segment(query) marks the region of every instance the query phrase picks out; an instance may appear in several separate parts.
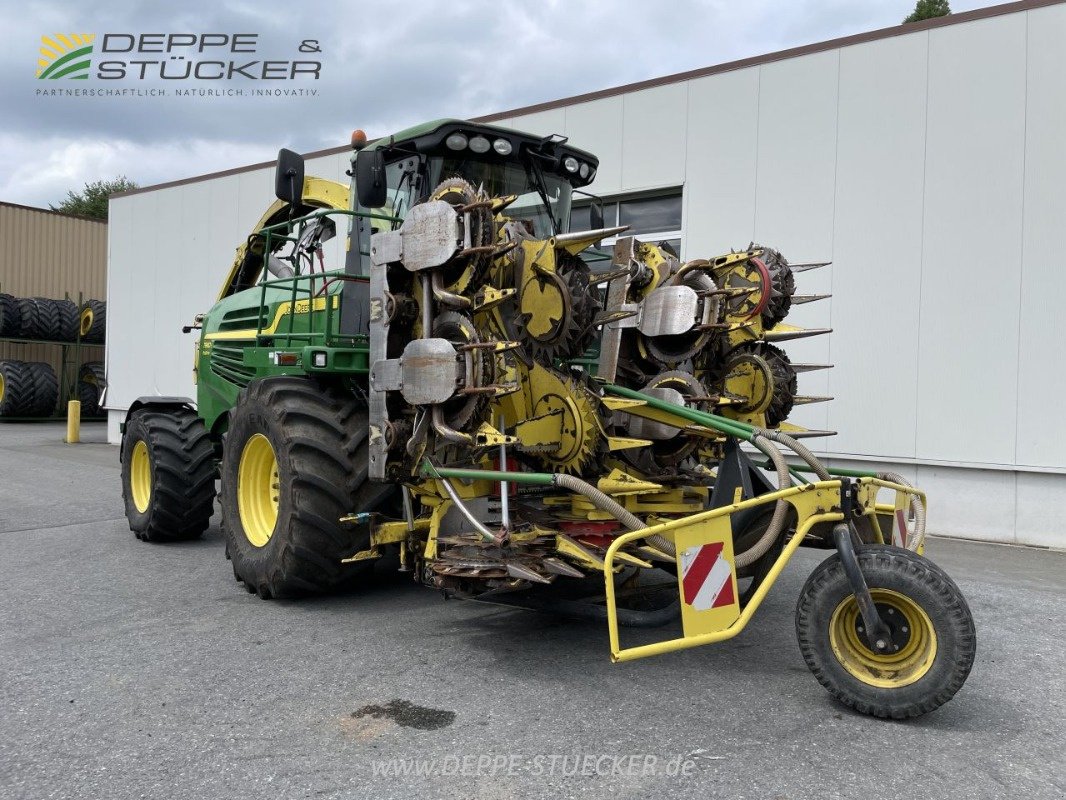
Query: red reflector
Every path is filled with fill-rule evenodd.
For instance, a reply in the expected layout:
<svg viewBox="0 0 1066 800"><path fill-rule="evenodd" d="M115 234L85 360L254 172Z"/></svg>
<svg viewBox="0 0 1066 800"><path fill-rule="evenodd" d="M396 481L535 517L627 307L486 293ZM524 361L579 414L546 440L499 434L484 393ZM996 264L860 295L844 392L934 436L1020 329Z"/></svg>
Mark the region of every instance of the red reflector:
<svg viewBox="0 0 1066 800"><path fill-rule="evenodd" d="M620 524L614 521L574 521L572 522L563 522L559 525L563 531L569 535L577 537L602 537L610 544L610 537L620 531Z"/></svg>
<svg viewBox="0 0 1066 800"><path fill-rule="evenodd" d="M276 362L278 366L297 366L299 359L298 354L294 353L287 353L279 352L275 354L276 358Z"/></svg>

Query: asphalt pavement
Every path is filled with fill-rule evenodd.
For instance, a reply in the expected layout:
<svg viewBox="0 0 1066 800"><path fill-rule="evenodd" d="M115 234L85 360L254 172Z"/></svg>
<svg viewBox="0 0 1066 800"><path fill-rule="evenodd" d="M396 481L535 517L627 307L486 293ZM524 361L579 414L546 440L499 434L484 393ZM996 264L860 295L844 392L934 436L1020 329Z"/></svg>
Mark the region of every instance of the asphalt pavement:
<svg viewBox="0 0 1066 800"><path fill-rule="evenodd" d="M0 798L477 798L875 798L1066 798L1066 659L1066 553L933 538L927 552L953 576L970 602L978 630L978 658L968 682L952 702L917 721L887 722L861 716L835 703L809 673L795 643L793 608L804 579L826 553L801 550L744 633L729 642L621 665L609 663L605 625L451 600L388 572L346 595L292 602L263 602L237 585L224 555L217 519L201 541L163 547L135 541L123 518L116 448L104 444L104 425L85 425L83 445L64 445L60 424L0 425ZM649 640L656 632L639 631L629 641Z"/></svg>

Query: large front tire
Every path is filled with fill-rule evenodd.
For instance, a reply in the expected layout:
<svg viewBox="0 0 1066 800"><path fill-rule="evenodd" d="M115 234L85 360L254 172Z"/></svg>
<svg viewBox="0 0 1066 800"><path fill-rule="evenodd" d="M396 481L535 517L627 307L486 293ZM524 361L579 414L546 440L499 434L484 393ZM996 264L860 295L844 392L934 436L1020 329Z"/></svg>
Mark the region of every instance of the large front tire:
<svg viewBox="0 0 1066 800"><path fill-rule="evenodd" d="M859 608L840 560L836 553L825 561L810 575L799 597L796 615L797 638L806 663L820 683L841 702L863 713L885 718L903 719L925 714L950 700L964 683L975 659L976 635L972 616L964 597L950 577L930 561L908 550L890 546L866 546L857 553L858 561L882 620L889 626L897 651L880 655L867 645Z"/></svg>
<svg viewBox="0 0 1066 800"><path fill-rule="evenodd" d="M329 591L350 580L371 562L344 566L340 560L370 546L367 527L347 529L339 519L350 512L382 510L397 491L393 485L372 483L367 480L369 424L365 406L353 393L298 377L279 377L256 380L243 390L231 415L223 453L221 501L224 533L235 577L264 599L292 597Z"/></svg>
<svg viewBox="0 0 1066 800"><path fill-rule="evenodd" d="M148 542L172 542L199 538L208 526L213 511L216 471L213 446L202 420L189 408L169 410L141 410L134 413L127 424L122 442L121 465L123 501L130 528L138 539Z"/></svg>

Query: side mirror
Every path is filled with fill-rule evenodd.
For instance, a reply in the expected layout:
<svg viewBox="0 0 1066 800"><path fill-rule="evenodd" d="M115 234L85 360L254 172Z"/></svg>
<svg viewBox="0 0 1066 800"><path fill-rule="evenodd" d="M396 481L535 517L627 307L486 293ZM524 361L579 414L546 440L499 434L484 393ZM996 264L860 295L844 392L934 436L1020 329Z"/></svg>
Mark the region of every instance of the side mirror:
<svg viewBox="0 0 1066 800"><path fill-rule="evenodd" d="M358 204L364 208L372 209L381 208L386 204L387 196L387 186L385 176L384 153L381 149L366 149L359 152L355 161L354 177L356 184Z"/></svg>
<svg viewBox="0 0 1066 800"><path fill-rule="evenodd" d="M287 149L280 149L278 156L275 181L275 194L278 199L286 202L295 207L301 204L304 180L304 161L302 155Z"/></svg>
<svg viewBox="0 0 1066 800"><path fill-rule="evenodd" d="M597 198L592 203L590 207L590 230L598 230L604 228L604 211L602 202Z"/></svg>

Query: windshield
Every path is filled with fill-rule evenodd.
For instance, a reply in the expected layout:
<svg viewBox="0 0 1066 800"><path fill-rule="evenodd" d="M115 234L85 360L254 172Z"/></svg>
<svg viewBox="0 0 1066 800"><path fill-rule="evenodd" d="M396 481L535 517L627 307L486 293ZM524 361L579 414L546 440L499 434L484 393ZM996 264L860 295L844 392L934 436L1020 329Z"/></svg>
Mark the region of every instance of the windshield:
<svg viewBox="0 0 1066 800"><path fill-rule="evenodd" d="M383 207L374 211L384 216L395 217L402 221L412 205L418 202L421 184L419 169L420 163L416 157L409 157L386 165L386 201ZM391 224L381 220L374 220L371 224L373 232L399 228L400 222Z"/></svg>
<svg viewBox="0 0 1066 800"><path fill-rule="evenodd" d="M386 168L387 200L380 213L402 219L422 195L449 178L460 176L476 189L482 188L491 197L518 195L517 199L505 212L508 217L528 222L535 237L546 238L568 229L571 205L572 187L567 180L551 173L539 173L530 167L514 162L484 161L472 158L443 158L430 156L427 160L428 176L423 180L422 163L415 157L408 157L388 164ZM374 230L389 223L374 222ZM541 186L538 176L544 180Z"/></svg>
<svg viewBox="0 0 1066 800"><path fill-rule="evenodd" d="M539 186L538 173L527 165L510 162L491 162L468 158L433 158L430 163L429 186L436 186L443 180L456 176L463 178L476 189L483 188L490 197L518 195L517 200L504 211L508 217L527 221L532 225L533 235L539 238L548 238L556 233L565 231L569 220L572 188L568 181L550 173L539 172L539 176L543 178L543 185Z"/></svg>

